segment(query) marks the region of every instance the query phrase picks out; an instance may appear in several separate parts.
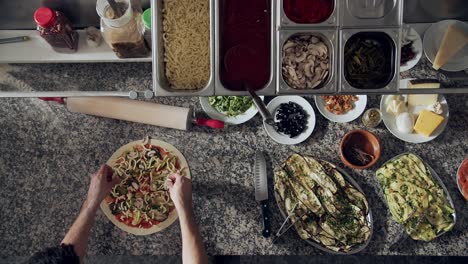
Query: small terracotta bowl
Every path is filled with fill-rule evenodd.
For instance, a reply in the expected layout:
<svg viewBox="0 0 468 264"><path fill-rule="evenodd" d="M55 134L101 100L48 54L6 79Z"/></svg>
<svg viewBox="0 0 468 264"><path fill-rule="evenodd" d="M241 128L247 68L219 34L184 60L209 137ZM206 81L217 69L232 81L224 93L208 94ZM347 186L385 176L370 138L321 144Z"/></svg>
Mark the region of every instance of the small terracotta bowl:
<svg viewBox="0 0 468 264"><path fill-rule="evenodd" d="M376 135L366 130L352 130L345 135L342 139L340 145L340 157L343 163L347 166L356 169L366 169L372 166L377 162L380 157L381 149L379 140ZM352 148L358 149L373 156L373 159L368 163L364 165L358 163L354 161L352 157L350 159L351 152L350 154Z"/></svg>

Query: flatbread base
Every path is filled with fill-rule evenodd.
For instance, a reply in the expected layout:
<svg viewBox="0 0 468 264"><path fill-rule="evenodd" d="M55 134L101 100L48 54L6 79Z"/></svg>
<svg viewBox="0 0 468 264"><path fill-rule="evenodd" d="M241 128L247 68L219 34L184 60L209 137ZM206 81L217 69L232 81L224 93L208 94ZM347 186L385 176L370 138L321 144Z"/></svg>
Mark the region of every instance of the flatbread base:
<svg viewBox="0 0 468 264"><path fill-rule="evenodd" d="M142 228L132 227L125 224L117 220L111 211L109 207L107 202L103 200L100 205L102 211L111 222L122 230L129 233L140 236L152 234L163 230L168 227L176 221L178 217L176 210L174 208L169 214L167 219L159 224L149 228ZM151 139L150 144L161 147L171 152L178 157L181 167L184 168L185 176L190 179L190 171L186 160L180 151L170 144L159 140ZM106 163L107 165L112 167L119 156L121 156L125 151L132 150L133 146L142 144L143 140L138 140L129 143L119 148L109 159Z"/></svg>

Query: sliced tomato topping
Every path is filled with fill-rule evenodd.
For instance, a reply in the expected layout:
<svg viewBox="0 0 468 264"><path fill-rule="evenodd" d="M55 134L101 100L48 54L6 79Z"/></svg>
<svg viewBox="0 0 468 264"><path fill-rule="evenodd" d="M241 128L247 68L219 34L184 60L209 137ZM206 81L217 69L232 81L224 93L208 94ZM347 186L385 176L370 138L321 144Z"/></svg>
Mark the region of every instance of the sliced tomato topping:
<svg viewBox="0 0 468 264"><path fill-rule="evenodd" d="M115 199L113 198L109 195L105 197L105 201L109 204L115 202Z"/></svg>

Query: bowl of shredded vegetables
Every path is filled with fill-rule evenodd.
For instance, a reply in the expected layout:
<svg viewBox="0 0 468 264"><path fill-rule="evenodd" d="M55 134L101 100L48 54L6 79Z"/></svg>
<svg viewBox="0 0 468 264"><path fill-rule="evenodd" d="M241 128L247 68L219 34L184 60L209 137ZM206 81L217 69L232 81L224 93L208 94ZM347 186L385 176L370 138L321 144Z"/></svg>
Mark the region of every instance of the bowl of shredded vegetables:
<svg viewBox="0 0 468 264"><path fill-rule="evenodd" d="M213 119L217 119L222 121L228 124L234 125L239 124L246 122L256 115L258 111L255 106L251 97L249 96L212 96L210 97L200 97L200 103L203 109L208 116ZM261 96L262 100L264 98Z"/></svg>

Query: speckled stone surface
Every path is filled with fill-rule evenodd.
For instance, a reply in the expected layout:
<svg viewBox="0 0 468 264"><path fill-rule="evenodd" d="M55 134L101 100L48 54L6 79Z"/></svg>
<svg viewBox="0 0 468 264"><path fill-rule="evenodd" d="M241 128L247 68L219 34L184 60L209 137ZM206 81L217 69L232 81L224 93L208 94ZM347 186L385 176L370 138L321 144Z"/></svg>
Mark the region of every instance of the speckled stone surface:
<svg viewBox="0 0 468 264"><path fill-rule="evenodd" d="M195 212L209 255L319 255L324 253L304 243L292 229L275 245L260 235L260 212L253 193L253 156L258 148L268 154L270 194L272 193L272 169L293 152L310 154L343 166L338 154L339 141L348 130L363 127L359 120L346 124L331 123L319 114L315 107L317 122L313 135L304 143L294 146L279 145L270 139L263 129L259 115L244 125L218 130L194 127L190 132L69 113L62 105L26 98L24 99L0 99L0 179L2 183L0 215L0 256L27 256L42 248L59 243L77 214L89 183L89 174L108 159L115 150L128 142L150 135L174 145L184 154L189 163L193 179L193 195ZM423 144L406 143L392 136L382 125L373 130L382 141L382 156L376 166L368 170L356 171L345 168L361 186L369 200L374 217L374 234L368 247L360 254L371 255L450 255L467 256L466 247L468 243L468 217L467 204L457 190L455 177L457 168L468 151L468 95L449 95L450 119L446 130L434 141ZM436 170L446 185L454 201L458 219L453 230L430 243L407 241L398 250L392 251L388 248L399 236L399 228L391 218L374 175L376 169L393 156L408 151L418 154ZM151 68L146 64L77 64L37 65L0 65L0 91L28 91L49 88L48 90L74 90L77 86L92 90L106 89L115 90L144 90L151 86ZM99 211L89 244L89 255L94 256L119 255L178 255L182 251L178 221L162 232L144 237L131 236L116 227ZM194 108L197 112L201 111L197 98L156 98L154 102ZM273 230L277 230L283 220L273 199L270 200ZM373 96L369 98L368 107L377 107L380 98Z"/></svg>

